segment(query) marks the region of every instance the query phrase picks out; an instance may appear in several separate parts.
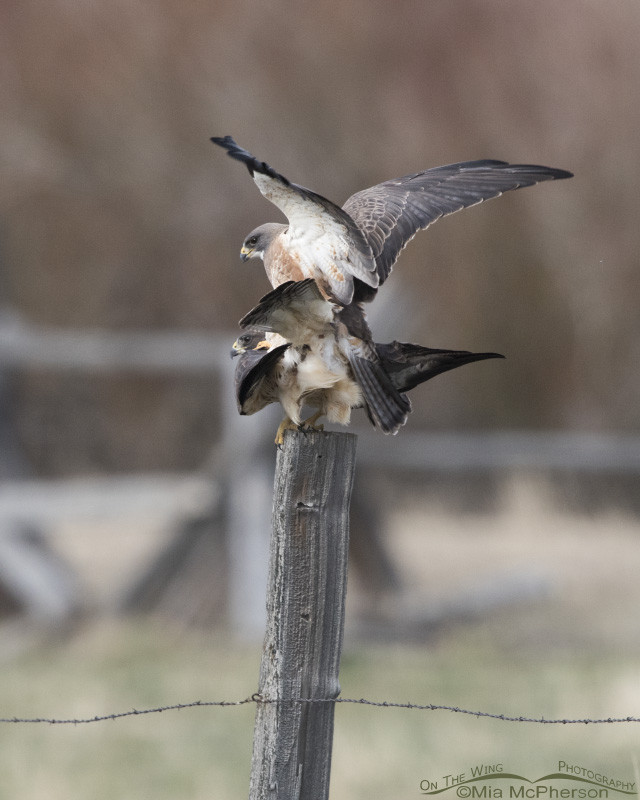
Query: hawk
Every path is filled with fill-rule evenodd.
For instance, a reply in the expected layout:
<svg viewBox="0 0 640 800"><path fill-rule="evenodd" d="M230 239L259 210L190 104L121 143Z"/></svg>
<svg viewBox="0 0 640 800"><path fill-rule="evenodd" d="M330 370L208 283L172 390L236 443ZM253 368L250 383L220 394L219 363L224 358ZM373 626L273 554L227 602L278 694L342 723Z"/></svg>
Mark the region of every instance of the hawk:
<svg viewBox="0 0 640 800"><path fill-rule="evenodd" d="M275 287L290 281L314 280L324 298L335 303L334 320L342 326L340 352L346 359L374 425L385 433L396 433L406 421L411 407L408 398L396 388L383 367L361 303L371 301L388 276L401 251L417 232L443 216L514 189L544 181L572 177L568 171L533 165L513 165L500 161L470 161L431 169L386 182L350 196L342 208L318 194L292 182L242 148L229 136L212 138L213 142L227 150L231 157L245 163L261 193L285 214L290 224L267 223L252 231L246 238L241 250L241 259L262 258L270 283Z"/></svg>
<svg viewBox="0 0 640 800"><path fill-rule="evenodd" d="M510 191L546 181L570 178L573 174L564 170L535 165L512 164L496 160L467 161L433 168L387 181L352 195L342 208L317 193L293 183L237 144L231 136L212 137L212 142L224 148L230 156L246 165L261 193L284 213L289 224L268 223L253 230L245 239L241 249L241 259L261 258L273 287L290 280L315 279L325 295L343 305L356 301L369 301L388 277L401 251L417 233L442 217Z"/></svg>
<svg viewBox="0 0 640 800"><path fill-rule="evenodd" d="M374 426L376 421L351 367L348 354L349 338L343 323L334 314L335 307L324 299L312 278L281 285L263 298L258 305L241 320L240 326L253 331L239 337L233 345L232 356L242 354L236 369L236 397L240 413L250 415L275 402L280 402L287 415L278 429L276 444L281 444L285 429L305 426L320 430L315 424L323 414L332 422L348 425L352 408L364 407ZM404 393L438 374L473 361L504 357L495 353L475 353L427 348L407 343L373 344L388 385L387 391L392 390L405 399L409 410L411 406ZM306 420L302 420L302 409L306 405L318 411Z"/></svg>

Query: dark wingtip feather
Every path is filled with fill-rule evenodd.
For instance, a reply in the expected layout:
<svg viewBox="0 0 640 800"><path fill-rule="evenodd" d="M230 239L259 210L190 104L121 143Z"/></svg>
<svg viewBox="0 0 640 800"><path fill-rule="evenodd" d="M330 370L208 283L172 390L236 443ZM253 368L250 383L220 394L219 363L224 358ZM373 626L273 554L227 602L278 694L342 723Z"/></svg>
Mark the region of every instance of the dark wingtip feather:
<svg viewBox="0 0 640 800"><path fill-rule="evenodd" d="M566 179L574 177L574 173L567 170L557 169L553 169L553 179L559 180ZM551 168L548 169L551 171Z"/></svg>
<svg viewBox="0 0 640 800"><path fill-rule="evenodd" d="M573 173L569 171L557 168L553 168L539 165L517 164L507 164L504 169L508 172L526 172L537 178L539 182L546 180L561 180L574 177Z"/></svg>
<svg viewBox="0 0 640 800"><path fill-rule="evenodd" d="M383 367L396 389L400 392L410 391L426 381L443 373L470 363L488 359L504 359L503 355L491 352L479 353L430 348L398 341L387 344L376 344L376 349Z"/></svg>
<svg viewBox="0 0 640 800"><path fill-rule="evenodd" d="M228 135L223 137L210 137L210 141L226 150L229 156L245 164L252 176L256 172L267 175L288 186L290 185L289 180L277 172L268 164L259 160L246 150L238 145L232 137Z"/></svg>

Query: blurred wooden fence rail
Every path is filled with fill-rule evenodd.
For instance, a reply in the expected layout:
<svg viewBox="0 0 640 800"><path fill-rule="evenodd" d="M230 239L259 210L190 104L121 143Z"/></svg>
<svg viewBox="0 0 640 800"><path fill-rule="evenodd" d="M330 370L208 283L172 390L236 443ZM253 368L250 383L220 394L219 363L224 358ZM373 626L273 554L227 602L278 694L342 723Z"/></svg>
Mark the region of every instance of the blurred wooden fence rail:
<svg viewBox="0 0 640 800"><path fill-rule="evenodd" d="M495 431L455 433L443 432L415 432L385 450L385 465L390 468L445 471L494 470L539 470L545 472L555 470L577 472L619 472L623 474L640 474L640 436L636 434L547 431L510 431ZM380 454L380 449L373 437L367 437L361 448L359 457L366 462L374 463Z"/></svg>
<svg viewBox="0 0 640 800"><path fill-rule="evenodd" d="M228 360L231 344L237 336L232 333L205 333L193 331L139 331L125 332L100 330L51 328L28 323L16 312L5 310L0 312L0 369L8 367L42 367L77 369L89 371L184 372L216 372L223 357Z"/></svg>
<svg viewBox="0 0 640 800"><path fill-rule="evenodd" d="M412 431L411 437L380 437L366 430L358 459L374 465L384 450L386 466L398 468L451 470L528 468L551 470L640 472L640 435L632 433L611 433L528 431L501 431L450 433ZM7 368L38 367L103 372L116 371L190 373L202 372L231 378L234 366L229 357L230 347L238 332L204 333L191 331L155 332L121 332L98 330L47 328L26 323L16 312L0 311L0 374ZM232 438L253 439L253 435L243 436L253 420L239 420L232 391L224 392L223 429L232 431Z"/></svg>
<svg viewBox="0 0 640 800"><path fill-rule="evenodd" d="M11 410L2 392L13 371L26 368L77 370L87 373L123 372L180 374L185 373L231 374L230 345L235 336L194 332L126 332L49 328L30 324L14 311L4 308L0 313L0 441L4 446L0 455L0 474L4 479L0 485L0 611L20 611L36 622L58 623L74 617L86 607L87 600L73 571L54 552L47 542L49 530L63 519L91 520L144 514L145 509L156 516L165 509L167 518L181 530L176 535L182 536L184 527L193 529L195 520L215 519L220 505L221 487L207 470L194 476L140 475L47 481L31 480L16 443ZM237 415L232 399L225 406L224 416L235 423ZM185 499L184 482L189 484L190 499Z"/></svg>
<svg viewBox="0 0 640 800"><path fill-rule="evenodd" d="M250 638L262 635L265 620L264 593L268 555L268 519L272 501L273 449L271 438L280 410L274 406L252 417L238 416L233 389L233 364L228 353L237 333L167 332L119 332L44 328L26 323L16 312L0 311L0 444L12 440L10 411L2 401L3 378L20 368L76 369L85 372L207 373L221 376L221 437L212 446L212 455L196 477L209 487L211 500L206 513L186 515L173 545L160 555L127 597L126 608L146 610L162 609L191 621L208 623L222 613L233 629ZM405 470L414 473L501 473L519 470L587 475L597 473L632 478L640 474L640 439L639 435L508 431L474 433L402 432L396 437L384 437L368 429L360 430L359 462L362 469ZM368 583L385 591L399 591L403 584L386 549L379 527L379 516L371 497L356 485L353 501L354 515L366 518L366 524L352 524L353 564L368 575ZM23 501L20 513L4 513L23 491L13 481L0 490L0 533L6 531L4 549L21 540L20 530L37 529L46 534L47 514L55 515L65 491L62 482L29 483L37 502ZM197 566L215 560L217 588L207 600L193 601L204 578ZM11 447L2 447L3 476L25 477L10 459ZM123 497L113 490L113 481L105 480L102 503L122 507Z"/></svg>

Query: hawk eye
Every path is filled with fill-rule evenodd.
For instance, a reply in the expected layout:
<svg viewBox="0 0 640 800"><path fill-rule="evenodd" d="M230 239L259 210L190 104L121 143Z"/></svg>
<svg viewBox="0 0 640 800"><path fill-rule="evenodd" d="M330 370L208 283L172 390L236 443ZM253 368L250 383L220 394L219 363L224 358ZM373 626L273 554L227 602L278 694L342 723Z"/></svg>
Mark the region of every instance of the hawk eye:
<svg viewBox="0 0 640 800"><path fill-rule="evenodd" d="M248 240L248 244L253 246L253 245L257 244L258 238L257 236L253 236Z"/></svg>

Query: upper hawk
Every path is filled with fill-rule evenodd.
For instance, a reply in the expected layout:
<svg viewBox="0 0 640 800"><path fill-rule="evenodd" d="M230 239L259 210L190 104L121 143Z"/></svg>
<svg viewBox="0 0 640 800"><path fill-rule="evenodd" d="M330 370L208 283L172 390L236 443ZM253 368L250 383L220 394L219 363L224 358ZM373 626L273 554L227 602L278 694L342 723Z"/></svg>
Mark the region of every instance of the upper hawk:
<svg viewBox="0 0 640 800"><path fill-rule="evenodd" d="M372 299L377 289L387 278L401 251L417 232L444 216L515 189L545 181L573 177L569 171L541 166L514 164L496 160L469 161L429 169L382 183L352 195L341 208L326 198L289 180L239 146L231 136L211 138L214 143L226 149L230 156L246 164L261 193L285 214L289 224L269 223L256 228L245 239L240 253L244 261L255 256L262 258L271 284L275 287L289 280L315 279L324 295L343 305Z"/></svg>

